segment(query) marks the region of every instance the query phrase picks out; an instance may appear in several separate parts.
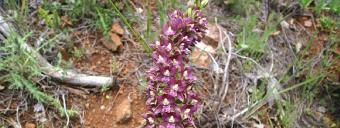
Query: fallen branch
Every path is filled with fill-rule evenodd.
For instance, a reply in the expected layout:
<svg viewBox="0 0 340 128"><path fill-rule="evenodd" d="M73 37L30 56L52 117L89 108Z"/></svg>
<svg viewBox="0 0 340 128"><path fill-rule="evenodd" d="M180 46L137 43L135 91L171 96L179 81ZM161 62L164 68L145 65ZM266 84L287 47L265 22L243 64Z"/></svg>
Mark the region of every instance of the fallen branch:
<svg viewBox="0 0 340 128"><path fill-rule="evenodd" d="M90 75L77 73L73 71L69 70L62 70L57 68L52 65L36 51L29 45L25 43L24 43L19 47L21 47L32 54L37 60L38 64L46 75L61 82L75 85L79 85L92 87L109 86L117 85L118 81L117 81L116 77L101 76L92 76ZM1 37L5 38L10 36L10 30L15 30L15 28L10 23L6 21L2 15L0 15L0 37ZM41 41L40 38L39 41Z"/></svg>

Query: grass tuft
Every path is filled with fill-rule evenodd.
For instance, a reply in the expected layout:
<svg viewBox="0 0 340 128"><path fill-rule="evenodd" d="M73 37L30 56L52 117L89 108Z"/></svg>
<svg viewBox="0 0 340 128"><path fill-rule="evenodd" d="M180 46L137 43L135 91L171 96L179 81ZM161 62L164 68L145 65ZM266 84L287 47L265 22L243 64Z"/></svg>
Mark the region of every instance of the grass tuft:
<svg viewBox="0 0 340 128"><path fill-rule="evenodd" d="M75 115L76 111L72 110L65 110L62 106L59 100L39 90L39 89L36 83L38 83L37 78L41 78L44 76L41 69L38 65L38 63L33 55L22 47L22 44L27 42L28 37L32 34L26 34L23 38L18 34L12 31L11 34L7 39L3 41L3 45L0 49L3 52L7 54L6 57L0 57L0 71L5 72L5 75L1 76L0 79L9 84L9 89L14 89L27 90L30 95L36 100L43 103L52 105L55 108L60 112L61 116L65 116L66 114L71 115Z"/></svg>

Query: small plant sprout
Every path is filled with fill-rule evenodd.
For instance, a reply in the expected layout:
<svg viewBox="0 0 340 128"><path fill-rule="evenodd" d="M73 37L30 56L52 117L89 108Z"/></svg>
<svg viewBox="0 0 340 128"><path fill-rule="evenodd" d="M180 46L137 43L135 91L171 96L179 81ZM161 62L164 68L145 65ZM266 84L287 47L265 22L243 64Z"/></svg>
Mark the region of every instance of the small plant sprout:
<svg viewBox="0 0 340 128"><path fill-rule="evenodd" d="M147 100L146 102L148 111L144 116L146 121L145 126L147 128L178 128L195 127L193 116L196 111L201 108L202 104L197 94L192 90L192 85L196 78L193 74L193 69L188 64L188 59L187 57L194 45L202 39L206 31L207 21L200 10L201 5L190 10L190 14L185 14L178 10L174 11L168 15L169 20L163 27L158 41L151 45L154 51L152 55L153 65L147 73L149 82L146 90L147 94Z"/></svg>

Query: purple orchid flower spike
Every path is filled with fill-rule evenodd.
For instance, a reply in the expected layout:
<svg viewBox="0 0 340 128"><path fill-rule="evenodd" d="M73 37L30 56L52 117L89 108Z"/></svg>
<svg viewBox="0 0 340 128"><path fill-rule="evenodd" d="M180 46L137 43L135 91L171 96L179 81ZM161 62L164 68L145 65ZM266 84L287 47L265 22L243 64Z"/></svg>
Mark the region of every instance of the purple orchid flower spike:
<svg viewBox="0 0 340 128"><path fill-rule="evenodd" d="M194 9L190 15L184 13L179 10L176 10L168 15L169 21L164 26L161 32L159 40L151 45L154 50L152 55L153 65L147 73L149 84L146 90L147 100L147 107L148 111L144 116L146 122L144 126L147 128L176 128L195 127L193 114L202 107L202 103L198 96L191 87L196 78L193 73L193 69L188 64L188 55L191 51L193 46L202 39L206 30L207 22L202 13L199 9Z"/></svg>

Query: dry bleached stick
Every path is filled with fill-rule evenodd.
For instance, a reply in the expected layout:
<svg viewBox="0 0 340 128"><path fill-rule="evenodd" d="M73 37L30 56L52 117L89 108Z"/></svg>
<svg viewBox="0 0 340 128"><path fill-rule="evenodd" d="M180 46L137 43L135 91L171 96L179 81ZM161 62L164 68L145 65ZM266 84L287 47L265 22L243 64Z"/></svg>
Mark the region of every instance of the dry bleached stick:
<svg viewBox="0 0 340 128"><path fill-rule="evenodd" d="M31 53L37 60L39 65L42 69L45 74L53 78L62 82L76 85L89 86L98 86L98 87L106 85L107 86L117 85L116 82L117 82L116 77L98 76L94 76L83 74L76 73L72 71L68 70L61 70L51 65L51 64L29 45L25 43L24 43L20 45L22 46L21 47ZM15 30L15 29L10 23L5 21L4 17L0 16L0 35L3 34L2 36L6 38L6 37L10 36L10 30ZM39 41L43 41L41 40L39 39Z"/></svg>

